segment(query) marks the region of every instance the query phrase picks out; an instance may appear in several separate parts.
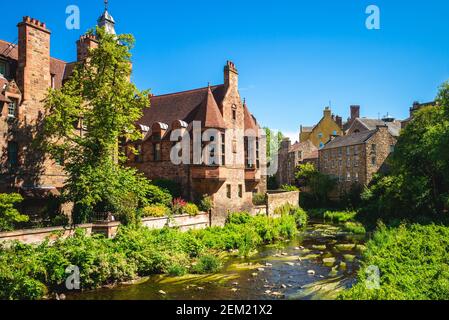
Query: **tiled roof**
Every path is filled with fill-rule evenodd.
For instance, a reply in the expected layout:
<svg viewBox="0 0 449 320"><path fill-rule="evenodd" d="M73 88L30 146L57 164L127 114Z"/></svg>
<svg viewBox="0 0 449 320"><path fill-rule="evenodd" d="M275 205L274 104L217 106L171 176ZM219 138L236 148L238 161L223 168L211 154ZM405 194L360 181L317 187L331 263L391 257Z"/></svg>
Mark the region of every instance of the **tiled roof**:
<svg viewBox="0 0 449 320"><path fill-rule="evenodd" d="M59 89L62 85L63 80L67 78L69 74L65 70L67 63L59 59L51 57L50 60L50 73L55 75L55 87ZM11 59L17 61L18 59L18 46L15 46L9 53L7 56ZM7 41L0 40L0 55L6 50L7 50L10 45Z"/></svg>
<svg viewBox="0 0 449 320"><path fill-rule="evenodd" d="M298 142L292 145L289 151L290 152L302 151L302 150L306 149L311 150L309 149L314 149L318 150L314 144L309 140L307 140L303 142Z"/></svg>
<svg viewBox="0 0 449 320"><path fill-rule="evenodd" d="M255 119L251 113L250 112L245 102L243 106L244 110L244 129L247 130L254 130L256 133L258 129L258 125L256 123Z"/></svg>
<svg viewBox="0 0 449 320"><path fill-rule="evenodd" d="M368 140L378 131L376 130L369 130L371 131L366 131L358 133L356 133L344 136L339 136L330 141L326 144L322 150L337 148L341 147L357 145L365 143Z"/></svg>
<svg viewBox="0 0 449 320"><path fill-rule="evenodd" d="M162 122L167 124L171 127L173 121L182 120L189 124L196 119L199 108L208 95L208 87L198 89L176 93L150 97L150 108L145 108L143 117L137 123L151 127L156 122ZM224 84L210 87L211 94L212 94L217 106L221 104L223 100L225 92Z"/></svg>
<svg viewBox="0 0 449 320"><path fill-rule="evenodd" d="M308 133L312 132L314 128L315 127L308 127L305 126L301 127L302 131L300 132Z"/></svg>
<svg viewBox="0 0 449 320"><path fill-rule="evenodd" d="M357 121L358 121L364 125L368 130L375 130L378 126L382 126L387 125L391 134L396 137L400 136L401 126L401 122L397 121L390 122L386 122L382 120L374 119L362 118L358 118Z"/></svg>
<svg viewBox="0 0 449 320"><path fill-rule="evenodd" d="M216 101L213 95L210 87L209 87L203 101L197 109L197 113L194 120L201 121L203 128L216 128L225 129L226 125L224 121ZM171 123L176 120L183 120L181 119L172 119Z"/></svg>

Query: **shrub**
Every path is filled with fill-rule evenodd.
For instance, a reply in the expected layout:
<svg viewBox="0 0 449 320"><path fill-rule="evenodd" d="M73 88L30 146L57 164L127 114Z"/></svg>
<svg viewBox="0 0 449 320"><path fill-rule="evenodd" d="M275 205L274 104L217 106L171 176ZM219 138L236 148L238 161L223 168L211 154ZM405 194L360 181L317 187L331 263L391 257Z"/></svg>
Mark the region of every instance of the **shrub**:
<svg viewBox="0 0 449 320"><path fill-rule="evenodd" d="M213 207L213 201L211 197L207 195L204 195L199 205L199 209L204 212L209 212Z"/></svg>
<svg viewBox="0 0 449 320"><path fill-rule="evenodd" d="M354 220L357 214L356 212L352 211L344 211L340 212L336 211L326 211L324 214L324 219L332 222L339 223L343 223Z"/></svg>
<svg viewBox="0 0 449 320"><path fill-rule="evenodd" d="M298 227L305 227L307 223L308 219L307 213L300 207L289 204L287 204L278 208L274 211L275 215L287 216L289 215L293 216L295 220Z"/></svg>
<svg viewBox="0 0 449 320"><path fill-rule="evenodd" d="M221 269L222 265L220 260L216 257L212 255L204 255L206 256L201 256L196 264L192 267L192 271L197 274L210 274L218 272Z"/></svg>
<svg viewBox="0 0 449 320"><path fill-rule="evenodd" d="M340 299L371 300L449 300L449 227L430 225L426 226L418 225L407 226L403 225L397 228L388 228L382 225L378 229L371 240L367 243L367 247L357 279L356 285L341 295ZM376 266L380 272L380 285L378 289L370 289L366 284L368 277L373 274L366 271L371 266Z"/></svg>
<svg viewBox="0 0 449 320"><path fill-rule="evenodd" d="M294 191L299 191L299 188L295 186L291 185L282 185L281 188L281 190L289 192Z"/></svg>
<svg viewBox="0 0 449 320"><path fill-rule="evenodd" d="M187 214L193 217L193 216L197 216L199 214L199 210L197 206L195 204L191 203L187 203L183 208L183 213L186 214Z"/></svg>
<svg viewBox="0 0 449 320"><path fill-rule="evenodd" d="M366 233L366 229L365 228L362 224L353 222L346 222L343 227L343 230L350 233L355 234L364 234Z"/></svg>
<svg viewBox="0 0 449 320"><path fill-rule="evenodd" d="M180 184L172 180L164 179L158 179L153 181L152 180L152 185L156 186L163 190L167 191L172 197L173 198L177 198L181 197L182 193L182 189Z"/></svg>
<svg viewBox="0 0 449 320"><path fill-rule="evenodd" d="M262 193L258 193L253 195L253 204L257 206L267 205L267 195Z"/></svg>
<svg viewBox="0 0 449 320"><path fill-rule="evenodd" d="M154 185L150 185L148 189L147 198L149 204L160 204L164 205L168 207L172 204L173 199L171 195L168 190Z"/></svg>
<svg viewBox="0 0 449 320"><path fill-rule="evenodd" d="M171 212L171 210L167 207L164 205L151 205L142 209L142 216L145 217L163 217L168 216Z"/></svg>
<svg viewBox="0 0 449 320"><path fill-rule="evenodd" d="M30 218L28 216L20 214L20 212L14 207L19 203L23 201L22 195L17 194L14 193L10 194L0 194L0 231L13 231L17 223L27 222Z"/></svg>

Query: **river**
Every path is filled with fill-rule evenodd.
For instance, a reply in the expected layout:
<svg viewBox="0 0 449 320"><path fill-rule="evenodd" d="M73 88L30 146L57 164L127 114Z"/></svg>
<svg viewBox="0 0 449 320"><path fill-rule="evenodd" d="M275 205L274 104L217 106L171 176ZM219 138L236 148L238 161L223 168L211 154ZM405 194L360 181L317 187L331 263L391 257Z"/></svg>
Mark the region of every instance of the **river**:
<svg viewBox="0 0 449 320"><path fill-rule="evenodd" d="M221 273L212 275L191 275L180 277L172 277L160 275L150 277L136 284L122 285L112 288L106 288L87 292L70 294L67 298L73 300L232 300L245 300L258 299L262 300L281 299L301 300L324 299L335 299L340 291L352 285L359 267L359 259L364 248L365 236L356 236L343 233L337 226L320 222L312 221L300 235L292 241L261 247L256 254L249 258L232 257L228 258Z"/></svg>

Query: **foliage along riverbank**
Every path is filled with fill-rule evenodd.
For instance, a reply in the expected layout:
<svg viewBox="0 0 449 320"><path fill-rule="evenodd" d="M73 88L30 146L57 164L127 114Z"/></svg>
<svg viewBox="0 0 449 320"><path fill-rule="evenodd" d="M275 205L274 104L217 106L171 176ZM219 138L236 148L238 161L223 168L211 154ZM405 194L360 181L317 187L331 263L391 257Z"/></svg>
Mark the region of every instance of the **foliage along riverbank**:
<svg viewBox="0 0 449 320"><path fill-rule="evenodd" d="M217 256L224 251L237 250L240 255L248 255L260 245L293 238L298 233L298 227L303 227L308 219L303 209L288 206L280 210L284 214L278 218L269 218L265 216L253 217L246 213L237 213L230 216L225 226L192 231L184 233L175 229L152 230L139 226L122 227L114 239L109 239L99 236L88 237L79 230L72 238L58 240L51 244L47 242L37 246L14 243L8 247L4 246L0 248L0 299L41 299L53 292L65 292L66 270L70 265L79 267L81 289L86 290L128 281L153 274L161 274L182 275L188 273L212 273L219 270L221 262Z"/></svg>
<svg viewBox="0 0 449 320"><path fill-rule="evenodd" d="M389 228L383 225L379 226L372 239L367 244L367 249L364 255L361 268L358 275L357 284L351 289L343 293L340 298L352 300L449 300L449 228L444 226L415 224L413 225L405 225L395 228ZM367 280L372 284L376 285L376 278L368 279L369 275L366 271L371 267L375 267L380 271L377 288L367 285Z"/></svg>

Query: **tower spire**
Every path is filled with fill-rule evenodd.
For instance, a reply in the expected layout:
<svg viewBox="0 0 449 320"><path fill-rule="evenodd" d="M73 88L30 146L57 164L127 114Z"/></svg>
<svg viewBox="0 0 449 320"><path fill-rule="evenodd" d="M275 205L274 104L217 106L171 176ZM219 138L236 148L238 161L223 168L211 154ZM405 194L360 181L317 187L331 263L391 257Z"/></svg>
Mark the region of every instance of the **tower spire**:
<svg viewBox="0 0 449 320"><path fill-rule="evenodd" d="M108 13L109 2L108 0L104 0L104 4L105 8L104 12L100 17L98 20L98 26L100 27L104 27L107 33L116 35L115 26L115 21L113 17Z"/></svg>

